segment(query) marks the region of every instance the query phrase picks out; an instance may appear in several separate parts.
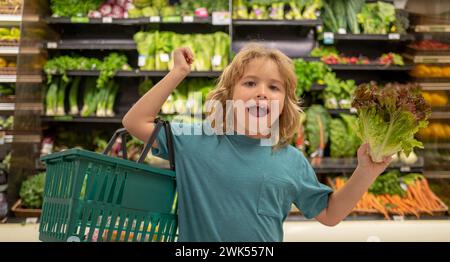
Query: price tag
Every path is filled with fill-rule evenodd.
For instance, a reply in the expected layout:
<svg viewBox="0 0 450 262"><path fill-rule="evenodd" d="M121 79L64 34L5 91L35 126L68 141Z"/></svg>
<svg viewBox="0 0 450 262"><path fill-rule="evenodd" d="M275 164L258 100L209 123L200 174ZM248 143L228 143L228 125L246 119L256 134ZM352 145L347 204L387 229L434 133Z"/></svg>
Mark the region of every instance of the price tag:
<svg viewBox="0 0 450 262"><path fill-rule="evenodd" d="M53 49L57 48L58 44L55 42L48 42L47 45L48 50L49 49Z"/></svg>
<svg viewBox="0 0 450 262"><path fill-rule="evenodd" d="M402 221L406 220L404 218L404 216L401 216L397 215L398 216L393 216L393 220L396 221L404 222Z"/></svg>
<svg viewBox="0 0 450 262"><path fill-rule="evenodd" d="M28 224L36 224L38 220L38 218L36 217L27 217L25 223Z"/></svg>
<svg viewBox="0 0 450 262"><path fill-rule="evenodd" d="M147 60L147 56L143 55L139 55L138 58L138 66L141 67L145 66Z"/></svg>
<svg viewBox="0 0 450 262"><path fill-rule="evenodd" d="M334 42L334 34L331 32L324 32L324 44L333 44Z"/></svg>
<svg viewBox="0 0 450 262"><path fill-rule="evenodd" d="M151 16L149 19L150 22L155 22L156 23L161 21L161 18L158 16Z"/></svg>
<svg viewBox="0 0 450 262"><path fill-rule="evenodd" d="M112 17L103 17L102 19L102 23L112 23L113 20Z"/></svg>
<svg viewBox="0 0 450 262"><path fill-rule="evenodd" d="M167 17L162 17L162 20L163 22L178 23L182 21L182 18L179 16L165 16Z"/></svg>
<svg viewBox="0 0 450 262"><path fill-rule="evenodd" d="M71 17L70 19L72 23L87 23L89 22L89 18L87 17Z"/></svg>
<svg viewBox="0 0 450 262"><path fill-rule="evenodd" d="M212 24L215 25L229 25L231 22L231 17L229 12L225 12L226 11L222 12L213 12L212 17Z"/></svg>
<svg viewBox="0 0 450 262"><path fill-rule="evenodd" d="M350 108L350 113L352 113L356 114L357 113L357 109L353 107Z"/></svg>
<svg viewBox="0 0 450 262"><path fill-rule="evenodd" d="M220 55L214 55L212 59L212 65L215 66L219 66L221 64L222 56Z"/></svg>
<svg viewBox="0 0 450 262"><path fill-rule="evenodd" d="M165 53L161 54L160 53L160 58L161 62L169 62L170 58L169 59L169 54Z"/></svg>
<svg viewBox="0 0 450 262"><path fill-rule="evenodd" d="M411 170L412 169L408 166L402 166L401 168L400 166L400 171L403 172L410 172Z"/></svg>
<svg viewBox="0 0 450 262"><path fill-rule="evenodd" d="M194 16L183 16L183 22L187 23L191 23L194 22Z"/></svg>
<svg viewBox="0 0 450 262"><path fill-rule="evenodd" d="M388 34L388 39L391 40L399 40L400 38L400 34L396 33L392 33Z"/></svg>
<svg viewBox="0 0 450 262"><path fill-rule="evenodd" d="M338 30L338 34L346 34L347 32L345 28L339 28Z"/></svg>

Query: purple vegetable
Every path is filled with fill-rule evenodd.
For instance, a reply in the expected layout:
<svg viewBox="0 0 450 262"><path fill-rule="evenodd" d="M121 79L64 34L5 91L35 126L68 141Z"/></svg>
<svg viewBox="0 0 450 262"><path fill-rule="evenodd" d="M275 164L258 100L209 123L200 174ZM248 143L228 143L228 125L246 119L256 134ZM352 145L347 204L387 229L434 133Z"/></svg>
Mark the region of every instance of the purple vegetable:
<svg viewBox="0 0 450 262"><path fill-rule="evenodd" d="M122 7L118 5L114 5L112 9L112 16L115 18L123 18L124 16L125 11Z"/></svg>
<svg viewBox="0 0 450 262"><path fill-rule="evenodd" d="M125 7L127 2L129 1L125 0L116 0L116 5L118 5L124 8Z"/></svg>
<svg viewBox="0 0 450 262"><path fill-rule="evenodd" d="M112 13L112 6L108 4L103 4L100 8L99 12L100 10L100 12L103 16L107 16L107 15Z"/></svg>

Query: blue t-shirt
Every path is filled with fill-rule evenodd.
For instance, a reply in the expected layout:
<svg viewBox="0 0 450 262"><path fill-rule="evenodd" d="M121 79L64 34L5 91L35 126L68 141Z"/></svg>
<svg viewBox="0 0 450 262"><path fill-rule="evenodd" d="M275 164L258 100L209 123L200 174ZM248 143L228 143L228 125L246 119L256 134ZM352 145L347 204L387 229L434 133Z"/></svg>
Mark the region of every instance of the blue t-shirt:
<svg viewBox="0 0 450 262"><path fill-rule="evenodd" d="M202 133L202 124L191 125L172 123L173 140L175 152L175 163L177 179L179 228L179 241L255 241L283 241L283 223L288 214L293 202L307 218L314 218L328 205L328 195L332 190L318 181L313 169L301 152L290 145L274 152L270 146L261 146L260 140L241 135L203 135L180 134L180 128ZM157 137L158 149L152 148L153 155L168 159L167 144L163 128Z"/></svg>

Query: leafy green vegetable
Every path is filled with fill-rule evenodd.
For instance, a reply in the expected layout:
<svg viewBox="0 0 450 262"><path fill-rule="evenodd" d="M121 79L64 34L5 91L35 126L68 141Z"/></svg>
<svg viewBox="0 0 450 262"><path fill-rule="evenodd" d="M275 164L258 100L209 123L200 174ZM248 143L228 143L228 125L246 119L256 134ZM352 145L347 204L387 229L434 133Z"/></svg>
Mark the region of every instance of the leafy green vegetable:
<svg viewBox="0 0 450 262"><path fill-rule="evenodd" d="M331 157L352 157L356 155L356 152L361 143L361 141L355 132L357 119L355 116L345 114L341 114L341 119L337 118L331 120L330 127L330 143L331 141L330 149L330 153Z"/></svg>
<svg viewBox="0 0 450 262"><path fill-rule="evenodd" d="M40 209L42 207L44 190L45 180L45 173L39 173L39 174L31 176L22 183L19 193L20 197L21 197L22 203L25 207L32 208L36 208Z"/></svg>
<svg viewBox="0 0 450 262"><path fill-rule="evenodd" d="M357 15L358 21L361 25L365 34L386 34L391 32L391 27L395 22L396 18L395 13L395 9L394 5L380 1L374 3L368 3L364 5L360 13Z"/></svg>
<svg viewBox="0 0 450 262"><path fill-rule="evenodd" d="M402 197L406 194L406 191L400 186L401 182L399 178L399 172L400 171L396 170L395 171L391 171L384 174L378 177L369 189L369 192L375 195L381 195L385 194L394 195L398 195Z"/></svg>
<svg viewBox="0 0 450 262"><path fill-rule="evenodd" d="M325 102L325 107L329 109L338 109L336 108L349 109L351 106L351 102L354 92L356 88L355 81L353 80L348 80L344 81L338 79L334 73L330 73L325 75L324 80L326 87L323 93L324 98Z"/></svg>
<svg viewBox="0 0 450 262"><path fill-rule="evenodd" d="M46 115L56 115L57 108L57 104L58 84L58 79L54 79L48 86L45 99L46 109Z"/></svg>
<svg viewBox="0 0 450 262"><path fill-rule="evenodd" d="M97 10L101 3L105 1L101 0L85 0L81 1L77 0L50 0L50 8L52 12L52 16L59 17L86 17L90 10Z"/></svg>
<svg viewBox="0 0 450 262"><path fill-rule="evenodd" d="M76 115L79 113L78 104L78 94L79 86L81 81L81 77L75 77L75 78L72 82L69 93L69 98L70 114L75 115Z"/></svg>
<svg viewBox="0 0 450 262"><path fill-rule="evenodd" d="M337 50L334 46L323 46L319 47L315 47L311 52L310 55L313 57L321 57L328 56L333 54L337 55L339 54Z"/></svg>
<svg viewBox="0 0 450 262"><path fill-rule="evenodd" d="M117 71L124 68L127 64L127 57L124 55L120 55L116 53L112 53L105 57L99 68L100 72L99 76L97 80L97 88L101 89L105 87L108 81L115 75Z"/></svg>
<svg viewBox="0 0 450 262"><path fill-rule="evenodd" d="M312 105L306 112L306 123L305 132L306 138L309 142L308 152L310 155L314 154L323 149L328 142L329 136L329 125L331 118L327 110L323 106L319 105Z"/></svg>
<svg viewBox="0 0 450 262"><path fill-rule="evenodd" d="M358 111L358 120L357 133L361 140L370 144L370 155L373 161L377 162L381 162L384 156L390 156L403 150L407 157L414 147L424 148L422 143L414 139L414 135L419 129L427 126L427 119L430 114L430 107L425 101L420 92L420 86L412 84L397 84L399 83L388 84L383 88L379 88L375 82L362 85L357 88L352 104Z"/></svg>
<svg viewBox="0 0 450 262"><path fill-rule="evenodd" d="M312 84L316 83L323 84L324 82L325 75L331 71L330 67L324 63L320 62L308 62L301 59L294 59L294 64L295 72L297 76L297 88L296 92L297 96L301 96L304 92L310 90Z"/></svg>

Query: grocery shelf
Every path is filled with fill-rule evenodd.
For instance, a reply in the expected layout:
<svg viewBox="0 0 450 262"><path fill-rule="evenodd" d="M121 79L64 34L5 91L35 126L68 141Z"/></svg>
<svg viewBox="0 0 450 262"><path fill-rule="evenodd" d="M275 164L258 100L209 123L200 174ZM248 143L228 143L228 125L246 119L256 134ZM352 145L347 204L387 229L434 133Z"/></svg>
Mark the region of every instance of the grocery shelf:
<svg viewBox="0 0 450 262"><path fill-rule="evenodd" d="M326 87L326 85L313 84L310 89L312 91L323 91Z"/></svg>
<svg viewBox="0 0 450 262"><path fill-rule="evenodd" d="M15 75L0 75L0 83L15 83L17 80L17 76Z"/></svg>
<svg viewBox="0 0 450 262"><path fill-rule="evenodd" d="M321 159L320 165L316 166L313 165L315 172L319 174L329 174L350 173L354 171L357 165L357 158L337 158L325 157ZM400 170L400 172L423 172L424 161L423 157L418 157L418 160L413 164L406 164L399 161L392 163L386 170Z"/></svg>
<svg viewBox="0 0 450 262"><path fill-rule="evenodd" d="M331 115L348 114L356 114L356 110L354 109L327 109L330 114Z"/></svg>
<svg viewBox="0 0 450 262"><path fill-rule="evenodd" d="M20 25L22 19L21 15L14 15L4 14L0 14L0 24L1 26L10 25Z"/></svg>
<svg viewBox="0 0 450 262"><path fill-rule="evenodd" d="M60 49L67 50L78 49L101 50L136 50L136 43L131 39L81 39L79 40L68 40L52 41L48 41L45 45L47 49Z"/></svg>
<svg viewBox="0 0 450 262"><path fill-rule="evenodd" d="M174 24L178 25L189 24L208 24L218 26L212 23L212 17L205 18L201 18L190 16L179 17L176 21L162 17L156 16L151 17L129 18L112 18L108 17L100 18L76 17L48 17L44 20L49 24L102 24L125 25L136 25L159 24Z"/></svg>
<svg viewBox="0 0 450 262"><path fill-rule="evenodd" d="M317 19L311 20L312 19L296 20L254 20L238 19L236 20L232 20L233 27L234 26L302 26L313 27L318 25L322 25L322 21L321 19Z"/></svg>
<svg viewBox="0 0 450 262"><path fill-rule="evenodd" d="M41 120L42 122L51 123L61 122L82 123L102 123L121 124L122 122L122 117L91 117L69 116L41 116Z"/></svg>
<svg viewBox="0 0 450 262"><path fill-rule="evenodd" d="M424 171L424 176L430 179L450 179L450 171L446 170L442 171Z"/></svg>
<svg viewBox="0 0 450 262"><path fill-rule="evenodd" d="M0 111L14 111L15 107L15 104L13 103L0 103Z"/></svg>
<svg viewBox="0 0 450 262"><path fill-rule="evenodd" d="M445 111L441 112L437 111L433 111L430 116L429 119L450 119L450 111Z"/></svg>
<svg viewBox="0 0 450 262"><path fill-rule="evenodd" d="M450 90L450 79L449 82L424 82L416 81L419 79L415 79L415 81L419 83L422 88L422 90L429 91L448 90Z"/></svg>
<svg viewBox="0 0 450 262"><path fill-rule="evenodd" d="M19 52L19 47L17 46L0 46L0 55L17 55Z"/></svg>
<svg viewBox="0 0 450 262"><path fill-rule="evenodd" d="M424 149L450 149L450 143L441 142L437 142L433 143L429 142L428 143L424 143Z"/></svg>
<svg viewBox="0 0 450 262"><path fill-rule="evenodd" d="M397 34L342 34L334 33L332 37L336 40L357 40L378 41L410 41L415 39L414 35L410 34L401 34L403 35Z"/></svg>
<svg viewBox="0 0 450 262"><path fill-rule="evenodd" d="M146 77L144 76L151 77L164 77L169 71L149 71L131 70L125 71L127 70L121 70L116 73L116 77ZM69 76L99 76L99 70L67 70L66 73ZM189 77L219 77L222 72L220 71L194 71L189 74ZM57 75L59 74L54 74Z"/></svg>
<svg viewBox="0 0 450 262"><path fill-rule="evenodd" d="M399 65L389 65L367 64L359 64L355 65L349 64L328 64L332 70L341 70L346 71L344 70L353 71L363 70L370 71L408 71L412 70L413 66L411 65L397 66Z"/></svg>

